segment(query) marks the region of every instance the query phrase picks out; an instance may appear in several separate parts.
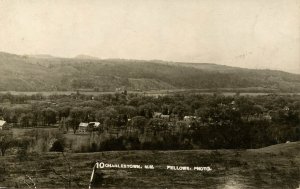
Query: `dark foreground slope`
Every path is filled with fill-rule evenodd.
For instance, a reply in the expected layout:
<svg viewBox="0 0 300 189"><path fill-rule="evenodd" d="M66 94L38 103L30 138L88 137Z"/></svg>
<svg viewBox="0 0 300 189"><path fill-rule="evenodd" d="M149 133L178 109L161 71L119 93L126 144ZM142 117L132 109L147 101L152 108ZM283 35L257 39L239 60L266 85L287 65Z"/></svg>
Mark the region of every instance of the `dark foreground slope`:
<svg viewBox="0 0 300 189"><path fill-rule="evenodd" d="M29 159L21 161L14 156L0 157L0 186L26 188L24 181L25 175L31 176L38 188L45 187L50 188L69 187L69 178L71 178L70 184L72 188L87 188L92 168L96 160L102 161L106 163L114 163L139 164L141 165L150 164L154 165L155 170L135 169L104 169L96 171L97 182L94 183L93 187L110 188L207 188L295 188L299 187L300 181L300 142L293 142L286 144L281 144L260 149L252 150L220 150L216 151L208 150L182 151L131 151L76 154L66 154L66 158L60 153L50 153L38 155L30 155ZM167 165L184 166L211 166L212 172L186 171L165 170ZM99 176L102 172L104 174L101 181ZM70 164L71 172L67 171Z"/></svg>
<svg viewBox="0 0 300 189"><path fill-rule="evenodd" d="M22 56L5 53L0 53L0 91L66 91L80 89L102 91L113 91L117 88L121 87L125 87L129 90L148 90L171 89L194 89L239 88L256 88L275 91L284 91L293 92L300 91L300 75L278 71L266 70L256 70L237 68L212 64L201 64L179 63L159 61L116 60L101 60L93 58L59 58L48 56Z"/></svg>

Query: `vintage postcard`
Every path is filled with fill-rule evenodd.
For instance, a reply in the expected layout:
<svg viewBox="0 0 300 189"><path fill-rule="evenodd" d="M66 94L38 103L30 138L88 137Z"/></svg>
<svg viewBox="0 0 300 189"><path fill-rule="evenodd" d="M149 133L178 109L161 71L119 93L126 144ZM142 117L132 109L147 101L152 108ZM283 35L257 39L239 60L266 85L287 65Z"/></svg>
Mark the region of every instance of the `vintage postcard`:
<svg viewBox="0 0 300 189"><path fill-rule="evenodd" d="M269 188L300 189L300 0L81 0L0 0L0 188L195 188L224 189Z"/></svg>

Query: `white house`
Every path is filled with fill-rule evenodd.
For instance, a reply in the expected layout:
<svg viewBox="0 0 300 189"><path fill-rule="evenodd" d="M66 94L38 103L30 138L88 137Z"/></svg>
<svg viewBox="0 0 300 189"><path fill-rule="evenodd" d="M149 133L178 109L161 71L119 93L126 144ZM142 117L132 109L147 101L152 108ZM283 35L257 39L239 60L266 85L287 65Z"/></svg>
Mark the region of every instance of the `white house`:
<svg viewBox="0 0 300 189"><path fill-rule="evenodd" d="M183 120L187 122L189 122L194 120L198 117L194 116L184 116Z"/></svg>
<svg viewBox="0 0 300 189"><path fill-rule="evenodd" d="M4 130L5 129L7 124L6 121L2 120L0 120L0 130Z"/></svg>
<svg viewBox="0 0 300 189"><path fill-rule="evenodd" d="M154 112L153 117L154 118L161 118L162 114L163 113L158 112Z"/></svg>
<svg viewBox="0 0 300 189"><path fill-rule="evenodd" d="M161 117L159 118L166 120L166 121L170 121L170 115L161 115Z"/></svg>
<svg viewBox="0 0 300 189"><path fill-rule="evenodd" d="M78 132L81 133L85 133L89 131L93 131L93 129L96 129L100 127L100 122L88 122L90 123L81 122L79 125Z"/></svg>
<svg viewBox="0 0 300 189"><path fill-rule="evenodd" d="M88 123L81 122L79 125L78 132L82 133L86 133L87 131L87 129L89 125Z"/></svg>
<svg viewBox="0 0 300 189"><path fill-rule="evenodd" d="M96 129L100 127L100 122L89 122L88 126L94 129Z"/></svg>
<svg viewBox="0 0 300 189"><path fill-rule="evenodd" d="M100 126L100 122L89 122L94 124L94 128L95 126L96 128Z"/></svg>

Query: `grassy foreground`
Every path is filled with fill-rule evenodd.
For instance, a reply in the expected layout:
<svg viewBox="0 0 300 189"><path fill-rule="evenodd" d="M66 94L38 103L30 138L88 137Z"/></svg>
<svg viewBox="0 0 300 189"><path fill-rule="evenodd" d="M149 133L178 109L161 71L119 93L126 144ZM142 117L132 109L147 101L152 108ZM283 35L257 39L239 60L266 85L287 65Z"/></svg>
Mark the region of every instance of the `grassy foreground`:
<svg viewBox="0 0 300 189"><path fill-rule="evenodd" d="M90 175L94 164L97 160L107 163L141 164L139 165L152 164L156 168L152 170L140 169L116 169L116 168L96 170L97 175L103 173L102 181L94 184L94 188L193 188L295 188L299 187L300 181L300 142L290 142L292 143L281 144L259 149L243 150L203 150L181 151L124 151L108 152L86 153L65 153L65 157L60 153L30 154L27 159L23 159L17 156L10 156L0 157L0 187L13 187L26 188L27 186L24 181L26 175L30 176L36 183L37 188L65 188L71 185L71 188L88 188ZM210 166L213 170L209 172L191 171L182 171L166 170L166 165L183 166ZM29 184L29 178L25 181Z"/></svg>

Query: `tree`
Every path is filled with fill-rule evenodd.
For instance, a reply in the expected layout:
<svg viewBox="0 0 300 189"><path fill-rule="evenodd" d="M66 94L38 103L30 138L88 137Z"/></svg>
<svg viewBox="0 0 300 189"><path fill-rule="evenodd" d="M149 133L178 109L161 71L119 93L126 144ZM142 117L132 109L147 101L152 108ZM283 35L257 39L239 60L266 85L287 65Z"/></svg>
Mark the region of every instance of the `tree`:
<svg viewBox="0 0 300 189"><path fill-rule="evenodd" d="M70 113L70 109L72 109L68 106L64 106L59 108L58 109L58 115L60 119L64 117L64 118L68 117Z"/></svg>
<svg viewBox="0 0 300 189"><path fill-rule="evenodd" d="M47 108L43 110L42 109L42 114L44 118L44 120L47 125L54 124L55 124L57 120L56 119L57 112L53 109L51 108Z"/></svg>
<svg viewBox="0 0 300 189"><path fill-rule="evenodd" d="M116 108L119 114L126 114L128 118L131 118L137 115L137 111L135 107L131 106L120 106L116 107Z"/></svg>
<svg viewBox="0 0 300 189"><path fill-rule="evenodd" d="M180 105L176 105L173 109L172 112L175 114L177 114L180 120L183 120L184 116L187 115L188 109L185 105L181 104L178 104Z"/></svg>
<svg viewBox="0 0 300 189"><path fill-rule="evenodd" d="M78 119L70 117L69 117L65 120L65 124L68 131L69 128L72 128L74 133L74 135L79 127L80 121Z"/></svg>
<svg viewBox="0 0 300 189"><path fill-rule="evenodd" d="M106 109L105 107L104 116L107 117L108 117L112 119L113 118L117 118L118 113L115 109L114 107L107 107Z"/></svg>
<svg viewBox="0 0 300 189"><path fill-rule="evenodd" d="M2 156L4 156L6 151L10 148L14 147L16 145L16 141L13 139L12 134L11 132L3 131L1 131L0 134L0 148Z"/></svg>
<svg viewBox="0 0 300 189"><path fill-rule="evenodd" d="M20 125L23 127L28 127L29 125L29 119L30 119L29 115L22 113L20 119Z"/></svg>
<svg viewBox="0 0 300 189"><path fill-rule="evenodd" d="M53 144L50 150L51 151L60 152L64 152L64 142L61 140L56 140Z"/></svg>
<svg viewBox="0 0 300 189"><path fill-rule="evenodd" d="M147 123L147 119L143 116L136 116L132 118L131 123L131 124L134 129L139 129L139 130L142 134L144 133L144 129Z"/></svg>
<svg viewBox="0 0 300 189"><path fill-rule="evenodd" d="M151 119L150 120L148 125L150 129L150 130L154 132L154 137L158 132L165 131L167 128L167 122L164 120L157 118L153 118Z"/></svg>
<svg viewBox="0 0 300 189"><path fill-rule="evenodd" d="M20 139L17 141L19 149L18 148L17 154L17 158L21 161L27 160L28 158L28 150L30 143L34 140L30 137L25 137L21 139Z"/></svg>
<svg viewBox="0 0 300 189"><path fill-rule="evenodd" d="M254 102L250 99L245 97L241 97L237 100L237 104L239 108L239 112L240 112L242 116L246 116L248 121L250 115L252 115L256 113L256 111L260 111L259 107L255 107L254 109Z"/></svg>
<svg viewBox="0 0 300 189"><path fill-rule="evenodd" d="M102 125L104 122L105 118L105 114L104 110L98 110L95 115L96 122L97 121L99 121Z"/></svg>
<svg viewBox="0 0 300 189"><path fill-rule="evenodd" d="M147 104L142 105L138 107L139 113L141 116L145 116L147 118L152 118L154 112L158 110L158 108L155 104L151 103L147 103Z"/></svg>

